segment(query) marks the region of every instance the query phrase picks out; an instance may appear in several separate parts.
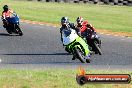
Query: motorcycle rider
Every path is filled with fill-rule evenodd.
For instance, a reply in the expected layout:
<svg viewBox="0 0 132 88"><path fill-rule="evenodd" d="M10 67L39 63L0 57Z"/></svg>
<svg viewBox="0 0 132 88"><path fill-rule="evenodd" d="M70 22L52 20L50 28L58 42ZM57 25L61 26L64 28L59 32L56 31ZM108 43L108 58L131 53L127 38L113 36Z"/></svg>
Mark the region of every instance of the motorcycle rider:
<svg viewBox="0 0 132 88"><path fill-rule="evenodd" d="M68 17L62 17L61 20L61 26L60 30L61 36L61 41L63 41L62 37L62 33L63 31L69 29L67 28L71 28L75 30L78 35L80 35L80 30L73 24L75 23L70 23ZM69 53L72 53L68 50L65 46L65 50ZM74 54L72 60L75 60L75 57ZM90 56L87 57L90 58Z"/></svg>
<svg viewBox="0 0 132 88"><path fill-rule="evenodd" d="M86 37L88 33L88 37L89 37L93 34L91 33L96 33L96 29L90 24L89 24L87 20L85 22L81 16L79 17L77 17L76 22L77 22L77 26L80 30L82 36Z"/></svg>
<svg viewBox="0 0 132 88"><path fill-rule="evenodd" d="M98 34L96 32L96 30L90 23L89 24L87 20L84 21L83 17L79 16L81 17L77 17L76 22L77 22L77 26L80 30L81 36L87 39L87 41L90 41L91 40L91 36L94 34ZM93 46L91 45L88 43L89 46ZM97 40L99 41L98 38ZM95 53L97 53L96 51Z"/></svg>
<svg viewBox="0 0 132 88"><path fill-rule="evenodd" d="M78 35L80 31L74 24L75 23L71 23L70 24L69 19L68 17L62 17L61 20L61 24L60 33L64 30L62 29L70 28L75 29L77 33Z"/></svg>
<svg viewBox="0 0 132 88"><path fill-rule="evenodd" d="M7 20L13 12L13 10L9 9L8 5L4 5L3 7L2 18L3 23L3 27L6 28L7 23L8 24Z"/></svg>

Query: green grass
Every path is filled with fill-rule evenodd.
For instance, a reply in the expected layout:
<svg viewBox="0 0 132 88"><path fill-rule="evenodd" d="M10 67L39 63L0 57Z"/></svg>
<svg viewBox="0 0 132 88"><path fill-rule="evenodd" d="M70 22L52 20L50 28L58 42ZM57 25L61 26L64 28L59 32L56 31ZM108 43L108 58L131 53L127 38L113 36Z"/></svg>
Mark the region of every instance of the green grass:
<svg viewBox="0 0 132 88"><path fill-rule="evenodd" d="M60 20L62 16L67 16L69 17L71 22L75 22L76 18L79 16L85 17L84 18L89 20L89 23L93 24L97 29L102 29L115 31L122 32L132 32L132 7L124 6L119 6L101 5L83 4L75 4L53 3L39 2L27 1L29 2L24 1L6 0L1 0L0 5L0 6L4 6L2 5L7 4L19 14L22 19L26 19L31 20L48 22L58 24L60 24ZM2 7L0 10L1 11L2 11Z"/></svg>
<svg viewBox="0 0 132 88"><path fill-rule="evenodd" d="M0 73L0 88L81 88L79 87L84 88L132 88L132 84L86 84L82 86L78 85L76 81L76 74L78 74L78 71L76 70L71 70L57 69L53 69L37 70L12 70L6 69L2 70L1 68ZM110 72L103 70L87 70L87 73L90 74L98 74L96 73L103 74L112 74L117 73L115 74L121 73L125 73L132 75L132 72L130 71L108 71Z"/></svg>

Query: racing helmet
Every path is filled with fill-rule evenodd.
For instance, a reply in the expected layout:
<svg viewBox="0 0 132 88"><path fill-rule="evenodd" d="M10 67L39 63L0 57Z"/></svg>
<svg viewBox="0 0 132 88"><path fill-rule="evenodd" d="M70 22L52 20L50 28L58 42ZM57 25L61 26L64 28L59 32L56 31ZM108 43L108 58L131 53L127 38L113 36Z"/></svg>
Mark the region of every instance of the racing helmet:
<svg viewBox="0 0 132 88"><path fill-rule="evenodd" d="M70 22L69 21L68 17L62 17L61 20L61 25L64 26L68 26L66 25Z"/></svg>
<svg viewBox="0 0 132 88"><path fill-rule="evenodd" d="M9 8L8 5L4 5L3 8L4 11L8 11Z"/></svg>
<svg viewBox="0 0 132 88"><path fill-rule="evenodd" d="M76 21L78 25L82 25L83 19L81 16L79 17L77 17Z"/></svg>

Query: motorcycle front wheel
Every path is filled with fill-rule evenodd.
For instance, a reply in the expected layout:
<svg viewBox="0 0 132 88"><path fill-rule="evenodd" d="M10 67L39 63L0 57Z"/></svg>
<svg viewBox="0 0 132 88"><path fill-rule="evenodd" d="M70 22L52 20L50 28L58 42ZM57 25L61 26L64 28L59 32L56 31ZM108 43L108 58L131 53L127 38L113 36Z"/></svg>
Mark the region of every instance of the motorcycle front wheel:
<svg viewBox="0 0 132 88"><path fill-rule="evenodd" d="M20 37L21 36L23 35L23 34L19 26L17 25L16 24L16 29Z"/></svg>
<svg viewBox="0 0 132 88"><path fill-rule="evenodd" d="M75 47L75 52L77 56L76 57L83 63L87 62L88 63L90 62L88 60L83 57L85 57L82 50L77 47L76 49Z"/></svg>
<svg viewBox="0 0 132 88"><path fill-rule="evenodd" d="M100 46L95 40L94 44L96 51L100 54L98 55L102 55L102 52L100 48Z"/></svg>

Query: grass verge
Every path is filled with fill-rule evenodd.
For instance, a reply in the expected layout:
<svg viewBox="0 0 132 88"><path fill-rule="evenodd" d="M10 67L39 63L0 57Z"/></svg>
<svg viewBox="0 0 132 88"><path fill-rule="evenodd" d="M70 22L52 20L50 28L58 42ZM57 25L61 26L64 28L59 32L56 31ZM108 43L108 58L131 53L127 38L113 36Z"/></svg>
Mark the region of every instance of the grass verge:
<svg viewBox="0 0 132 88"><path fill-rule="evenodd" d="M54 3L38 2L28 1L24 1L6 0L1 0L0 2L0 6L2 6L5 4L7 4L19 14L22 19L24 19L36 21L47 22L57 24L61 24L59 23L62 16L67 16L70 18L71 22L75 22L76 18L79 16L85 17L84 18L89 20L89 22L93 24L97 29L103 29L115 32L132 32L132 10L131 12L132 7L124 6L119 6L101 5L83 4L74 4ZM1 11L2 11L2 7L0 10Z"/></svg>
<svg viewBox="0 0 132 88"><path fill-rule="evenodd" d="M79 87L84 88L132 88L132 83L128 84L86 84L82 86L78 85L75 78L76 78L76 74L79 72L76 70L77 71L73 70L56 69L37 70L12 70L6 69L2 70L1 68L0 73L0 88L81 88ZM85 73L92 74L109 74L116 73L114 74L123 73L132 75L132 71L111 71L107 72L104 70L87 70L87 72Z"/></svg>

